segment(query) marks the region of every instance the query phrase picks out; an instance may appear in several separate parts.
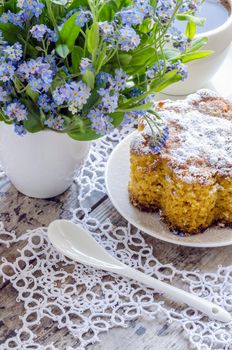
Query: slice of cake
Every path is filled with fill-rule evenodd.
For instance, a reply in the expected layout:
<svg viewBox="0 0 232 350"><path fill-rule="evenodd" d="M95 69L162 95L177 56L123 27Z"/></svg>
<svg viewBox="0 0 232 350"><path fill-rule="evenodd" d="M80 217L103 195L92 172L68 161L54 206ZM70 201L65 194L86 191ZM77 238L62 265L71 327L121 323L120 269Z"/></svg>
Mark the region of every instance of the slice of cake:
<svg viewBox="0 0 232 350"><path fill-rule="evenodd" d="M154 211L159 210L162 216L168 224L171 230L175 230L190 234L197 233L206 229L214 222L226 224L232 224L232 103L208 90L201 90L194 94L189 96L183 101L166 101L157 103L157 109L161 119L160 125L167 124L165 134L160 138L160 133L154 128L150 128L153 116L149 115L142 122L131 144L130 155L131 169L130 173L129 192L131 203L138 208L145 211ZM167 138L167 130L169 130L169 134Z"/></svg>

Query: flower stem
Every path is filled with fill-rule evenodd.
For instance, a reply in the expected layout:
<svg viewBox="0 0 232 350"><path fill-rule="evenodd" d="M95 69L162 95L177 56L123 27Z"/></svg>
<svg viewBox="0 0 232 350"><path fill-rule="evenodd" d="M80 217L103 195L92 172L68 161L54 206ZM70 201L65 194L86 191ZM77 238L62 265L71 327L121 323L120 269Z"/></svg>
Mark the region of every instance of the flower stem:
<svg viewBox="0 0 232 350"><path fill-rule="evenodd" d="M58 35L59 35L60 39L61 39L60 33L55 17L53 13L51 5L50 0L45 0L48 12L49 17L52 23L56 30Z"/></svg>

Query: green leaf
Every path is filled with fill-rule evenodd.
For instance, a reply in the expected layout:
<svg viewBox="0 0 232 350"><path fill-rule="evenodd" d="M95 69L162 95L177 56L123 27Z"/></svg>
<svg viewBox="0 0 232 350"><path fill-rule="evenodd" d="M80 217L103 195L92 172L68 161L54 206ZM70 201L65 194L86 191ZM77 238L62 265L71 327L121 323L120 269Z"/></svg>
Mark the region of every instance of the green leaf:
<svg viewBox="0 0 232 350"><path fill-rule="evenodd" d="M123 122L124 116L125 113L123 112L113 112L115 113L111 113L110 116L113 120L113 124L116 128L117 127Z"/></svg>
<svg viewBox="0 0 232 350"><path fill-rule="evenodd" d="M90 96L87 101L87 103L83 106L82 110L82 114L85 115L89 112L89 110L93 108L95 105L99 103L100 97L100 96L97 91L98 91L99 87L98 87L93 90L92 91Z"/></svg>
<svg viewBox="0 0 232 350"><path fill-rule="evenodd" d="M132 59L132 55L128 54L120 53L118 56L118 57L120 64L120 65L125 66L129 65Z"/></svg>
<svg viewBox="0 0 232 350"><path fill-rule="evenodd" d="M142 66L151 58L152 55L153 57L156 51L154 48L150 47L149 47L142 50L137 53L133 54L133 56L130 62L130 66L132 66L132 67L137 65Z"/></svg>
<svg viewBox="0 0 232 350"><path fill-rule="evenodd" d="M75 129L67 133L72 139L79 141L90 141L95 140L103 136L101 135L100 135L95 132L89 127L85 132L81 132L79 129Z"/></svg>
<svg viewBox="0 0 232 350"><path fill-rule="evenodd" d="M142 22L143 23L139 25L139 31L145 34L146 34L151 31L154 26L154 22L152 18L148 18L146 19Z"/></svg>
<svg viewBox="0 0 232 350"><path fill-rule="evenodd" d="M145 110L145 111L151 108L153 108L151 107L155 104L153 103L145 103L147 104L142 104L140 105L136 104L124 109L119 108L119 111L122 112L122 111L125 112L134 111Z"/></svg>
<svg viewBox="0 0 232 350"><path fill-rule="evenodd" d="M177 17L176 18L181 21L186 21L195 23L198 27L199 26L203 27L205 25L206 19L207 18L198 17L193 15L187 14L179 14L175 16Z"/></svg>
<svg viewBox="0 0 232 350"><path fill-rule="evenodd" d="M0 110L0 121L4 121L4 112L3 114L2 110Z"/></svg>
<svg viewBox="0 0 232 350"><path fill-rule="evenodd" d="M169 81L173 81L173 77L174 79L177 75L177 69L171 71L167 73L166 73L160 78L155 79L150 85L150 89L154 92L159 92L163 90L167 85L166 84L170 85Z"/></svg>
<svg viewBox="0 0 232 350"><path fill-rule="evenodd" d="M129 6L130 4L131 6L132 1L130 0L112 0L117 4L118 10L122 10L121 9Z"/></svg>
<svg viewBox="0 0 232 350"><path fill-rule="evenodd" d="M184 64L185 63L195 60L204 58L209 56L213 54L214 52L215 51L207 50L203 50L205 51L200 51L193 53L187 54L182 57L181 56L181 60Z"/></svg>
<svg viewBox="0 0 232 350"><path fill-rule="evenodd" d="M91 123L89 119L81 117L82 118L76 118L76 126L74 129L67 133L70 137L76 140L81 141L88 141L97 139L101 137L101 135L97 134L91 127Z"/></svg>
<svg viewBox="0 0 232 350"><path fill-rule="evenodd" d="M11 12L15 12L13 13L17 12L17 1L15 0L8 0L10 1L5 1L4 4L3 12L7 12L9 9ZM3 7L2 5L1 7Z"/></svg>
<svg viewBox="0 0 232 350"><path fill-rule="evenodd" d="M96 68L96 72L97 74L100 70L103 64L105 57L106 59L106 54L107 50L106 47L107 45L108 44L104 43L102 48L101 51L101 52L96 61L94 65L95 70Z"/></svg>
<svg viewBox="0 0 232 350"><path fill-rule="evenodd" d="M118 10L118 7L115 1L113 0L109 1L106 1L104 5L103 5L99 14L99 20L103 22L105 21L109 21L109 22L113 19L114 15Z"/></svg>
<svg viewBox="0 0 232 350"><path fill-rule="evenodd" d="M91 90L94 88L95 76L93 72L88 69L88 70L85 71L82 77L83 80L88 86Z"/></svg>
<svg viewBox="0 0 232 350"><path fill-rule="evenodd" d="M174 60L172 59L178 59L180 55L180 54L179 50L175 49L171 49L167 48L163 50L164 55L166 59L170 60L170 59Z"/></svg>
<svg viewBox="0 0 232 350"><path fill-rule="evenodd" d="M185 35L186 35L188 39L192 40L194 37L196 33L196 23L190 21L190 22L187 23L186 32L185 30Z"/></svg>
<svg viewBox="0 0 232 350"><path fill-rule="evenodd" d="M156 92L160 92L169 86L173 84L182 80L182 75L178 74L177 74L165 82L163 82L163 84L158 86L153 92L156 93Z"/></svg>
<svg viewBox="0 0 232 350"><path fill-rule="evenodd" d="M12 120L11 120L5 115L3 110L0 110L0 121L6 122L5 123L10 125L11 124L13 123Z"/></svg>
<svg viewBox="0 0 232 350"><path fill-rule="evenodd" d="M0 29L2 32L4 39L11 44L13 44L16 42L20 42L24 47L26 41L27 33L26 31L15 25L7 23L0 23ZM32 58L36 58L37 56L37 50L29 43L27 43L27 52Z"/></svg>
<svg viewBox="0 0 232 350"><path fill-rule="evenodd" d="M62 69L60 69L57 73L53 80L51 87L53 91L54 90L58 87L65 84L67 76L67 72Z"/></svg>
<svg viewBox="0 0 232 350"><path fill-rule="evenodd" d="M79 68L80 62L84 54L84 49L79 46L74 46L72 53L72 62L73 72L75 73L79 71Z"/></svg>
<svg viewBox="0 0 232 350"><path fill-rule="evenodd" d="M38 99L38 95L39 96L38 92L32 90L30 86L28 85L26 88L26 93L35 103Z"/></svg>
<svg viewBox="0 0 232 350"><path fill-rule="evenodd" d="M40 111L37 109L32 101L26 99L22 99L21 102L27 107L28 113L28 117L23 123L26 130L32 133L34 133L43 130L44 128L43 124L41 122L40 115Z"/></svg>
<svg viewBox="0 0 232 350"><path fill-rule="evenodd" d="M94 22L91 27L89 31L88 30L87 43L88 50L91 54L95 53L98 47L99 43L99 28L98 23Z"/></svg>
<svg viewBox="0 0 232 350"><path fill-rule="evenodd" d="M88 6L88 0L74 0L68 8L68 12L69 11L75 10L81 6L82 7Z"/></svg>
<svg viewBox="0 0 232 350"><path fill-rule="evenodd" d="M58 5L64 6L70 1L68 0L50 0L51 2Z"/></svg>
<svg viewBox="0 0 232 350"><path fill-rule="evenodd" d="M188 51L188 52L192 52L196 51L200 49L207 44L208 40L208 38L206 37L201 37L203 38L196 39L193 41L191 47Z"/></svg>
<svg viewBox="0 0 232 350"><path fill-rule="evenodd" d="M76 19L77 13L76 13L71 16L71 17L67 19L65 23L64 23L60 32L60 39L58 43L58 47L61 44L68 46L69 52L72 52L73 48L74 48L75 42L79 34L80 30L80 26L77 26L76 23Z"/></svg>
<svg viewBox="0 0 232 350"><path fill-rule="evenodd" d="M56 50L57 54L64 59L68 56L69 52L69 49L67 45L59 44L58 46L57 44Z"/></svg>
<svg viewBox="0 0 232 350"><path fill-rule="evenodd" d="M119 104L119 108L117 109L122 109L124 110L128 108L128 109L133 107L135 104L139 104L140 103L149 95L150 95L150 91L148 92L146 92L139 96L133 97L129 99L124 102Z"/></svg>

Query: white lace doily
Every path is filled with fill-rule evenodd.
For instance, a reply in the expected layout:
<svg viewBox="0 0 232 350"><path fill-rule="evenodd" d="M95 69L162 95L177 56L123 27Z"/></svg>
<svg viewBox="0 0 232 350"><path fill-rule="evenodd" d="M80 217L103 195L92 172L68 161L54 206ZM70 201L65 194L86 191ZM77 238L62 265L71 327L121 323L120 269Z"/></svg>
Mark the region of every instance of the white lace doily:
<svg viewBox="0 0 232 350"><path fill-rule="evenodd" d="M15 331L15 335L0 346L0 350L13 349L34 349L47 350L56 349L52 343L47 346L40 344L36 337L36 325L43 325L44 319L50 319L59 328L66 328L72 336L77 339L78 345L74 349L85 350L87 345L97 342L99 333L108 330L113 327L126 327L129 320L133 320L139 316L155 318L161 313L170 321L177 322L185 331L193 348L203 350L217 349L232 350L232 323L226 325L209 319L197 311L189 308L183 308L179 311L173 310L157 296L154 291L130 280L73 262L58 253L48 240L46 227L29 230L17 238L15 233L5 231L3 223L0 224L0 243L6 246L6 251L14 242L25 241L24 245L12 262L5 258L1 258L0 272L4 281L9 281L18 293L17 301L23 302L24 312L21 317L21 328ZM198 272L186 271L180 271L170 264L163 265L154 256L152 248L145 242L143 234L138 230L128 224L117 228L109 221L102 223L92 216L88 207L88 199L97 192L105 194L104 177L104 172L107 159L114 146L129 131L125 129L120 135L117 131L112 135L93 143L88 159L80 173L75 180L79 190L79 207L71 209L73 221L82 225L89 230L98 242L113 255L125 263L160 279L177 284L180 279L188 291L217 303L232 312L232 267L219 267L215 273L202 274Z"/></svg>

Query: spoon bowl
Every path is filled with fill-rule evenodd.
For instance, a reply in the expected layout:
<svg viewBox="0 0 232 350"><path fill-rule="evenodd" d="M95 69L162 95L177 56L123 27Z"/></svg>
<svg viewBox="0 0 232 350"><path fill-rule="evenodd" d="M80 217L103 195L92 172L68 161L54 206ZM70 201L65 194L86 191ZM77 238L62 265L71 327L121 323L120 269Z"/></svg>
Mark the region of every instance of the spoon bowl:
<svg viewBox="0 0 232 350"><path fill-rule="evenodd" d="M49 239L54 246L61 252L66 256L73 260L83 263L85 265L107 270L112 268L113 269L118 268L116 269L124 268L124 265L114 258L109 254L82 228L73 223L66 220L56 220L49 225L48 232Z"/></svg>

